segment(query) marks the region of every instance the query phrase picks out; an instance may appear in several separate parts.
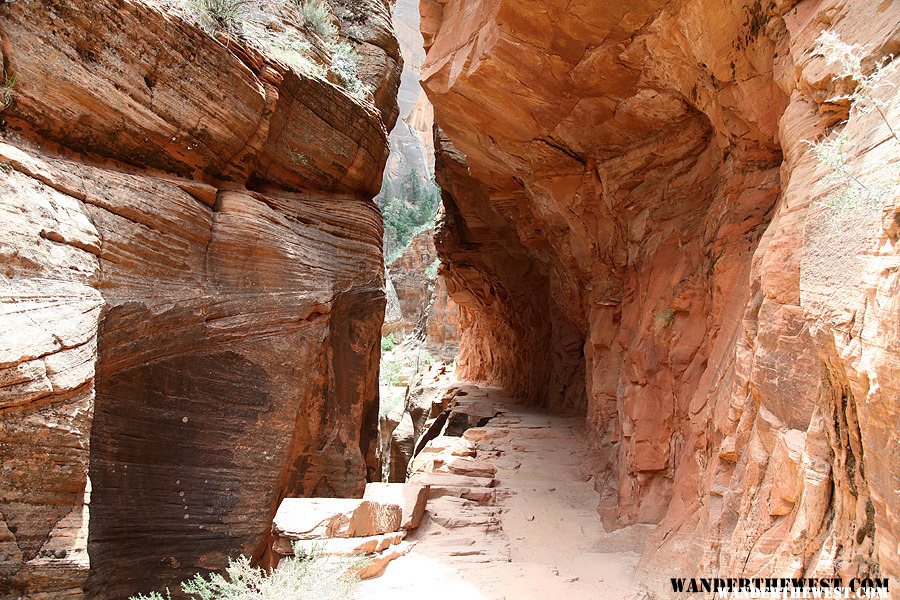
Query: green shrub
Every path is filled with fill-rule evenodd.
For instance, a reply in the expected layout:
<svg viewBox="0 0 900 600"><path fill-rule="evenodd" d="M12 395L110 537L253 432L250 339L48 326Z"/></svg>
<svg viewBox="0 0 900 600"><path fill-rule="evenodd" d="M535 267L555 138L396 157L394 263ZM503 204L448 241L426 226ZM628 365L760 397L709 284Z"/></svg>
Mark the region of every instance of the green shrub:
<svg viewBox="0 0 900 600"><path fill-rule="evenodd" d="M236 35L241 33L243 22L248 18L251 11L257 4L257 0L189 0L189 4L199 16L203 25L213 31L224 31Z"/></svg>
<svg viewBox="0 0 900 600"><path fill-rule="evenodd" d="M330 44L331 54L331 72L337 76L343 86L349 93L358 98L363 98L369 93L369 87L364 84L359 77L359 64L360 56L350 43L342 42Z"/></svg>
<svg viewBox="0 0 900 600"><path fill-rule="evenodd" d="M314 32L322 38L328 40L334 37L337 33L337 29L332 20L332 16L328 3L324 0L294 0L301 12L303 18L304 26Z"/></svg>
<svg viewBox="0 0 900 600"><path fill-rule="evenodd" d="M381 337L381 350L386 352L393 350L396 344L396 340L393 334L391 334L386 337Z"/></svg>
<svg viewBox="0 0 900 600"><path fill-rule="evenodd" d="M399 386L400 384L400 378L403 365L402 361L382 360L381 364L380 381L380 385Z"/></svg>
<svg viewBox="0 0 900 600"><path fill-rule="evenodd" d="M130 597L129 600L171 600L171 594L167 588L165 596L157 592L152 592L146 595L142 594L135 595Z"/></svg>
<svg viewBox="0 0 900 600"><path fill-rule="evenodd" d="M206 578L199 574L192 579L181 584L182 590L194 600L346 600L354 597L359 580L355 573L366 564L356 559L330 556L318 552L306 553L295 544L294 556L283 559L276 570L268 571L252 566L246 556L229 562L225 576L215 573ZM133 596L129 600L168 600L168 590L166 598L156 592L146 595Z"/></svg>
<svg viewBox="0 0 900 600"><path fill-rule="evenodd" d="M2 103L2 108L0 111L5 110L12 105L14 98L14 92L17 82L16 76L5 75L2 82L0 85L0 103Z"/></svg>
<svg viewBox="0 0 900 600"><path fill-rule="evenodd" d="M387 389L380 393L379 416L384 416L396 411L403 408L405 397L405 389L392 387Z"/></svg>
<svg viewBox="0 0 900 600"><path fill-rule="evenodd" d="M674 310L671 308L668 308L660 310L654 312L654 328L656 331L660 331L670 325L674 320Z"/></svg>
<svg viewBox="0 0 900 600"><path fill-rule="evenodd" d="M427 267L425 274L428 279L432 280L436 279L440 263L440 259L435 259L433 263Z"/></svg>
<svg viewBox="0 0 900 600"><path fill-rule="evenodd" d="M264 24L249 20L243 24L243 32L242 37L253 46L290 67L297 73L320 77L324 77L325 69L310 59L309 54L311 47L310 43L297 37L295 33L269 30Z"/></svg>

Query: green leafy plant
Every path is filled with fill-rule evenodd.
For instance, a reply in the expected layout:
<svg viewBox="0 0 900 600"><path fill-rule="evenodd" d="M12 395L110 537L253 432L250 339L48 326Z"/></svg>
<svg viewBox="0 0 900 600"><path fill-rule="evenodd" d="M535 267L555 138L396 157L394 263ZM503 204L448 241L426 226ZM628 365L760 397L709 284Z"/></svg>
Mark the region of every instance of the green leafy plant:
<svg viewBox="0 0 900 600"><path fill-rule="evenodd" d="M261 51L290 67L297 73L320 77L324 77L325 69L310 58L311 44L307 41L297 37L296 32L272 30L263 23L253 19L247 19L242 25L241 37L247 42Z"/></svg>
<svg viewBox="0 0 900 600"><path fill-rule="evenodd" d="M381 338L381 350L386 352L394 349L396 344L396 340L393 334L389 334L388 336Z"/></svg>
<svg viewBox="0 0 900 600"><path fill-rule="evenodd" d="M8 109L12 104L14 100L14 91L17 84L17 79L15 76L5 75L1 84L0 85L0 102L2 102L2 108L0 111Z"/></svg>
<svg viewBox="0 0 900 600"><path fill-rule="evenodd" d="M401 371L403 367L402 361L392 360L382 360L381 365L380 382L382 385L399 386L401 379Z"/></svg>
<svg viewBox="0 0 900 600"><path fill-rule="evenodd" d="M821 55L831 64L837 64L840 68L837 77L849 79L854 84L853 91L829 100L835 103L847 102L851 106L847 123L873 111L877 112L891 134L891 143L900 143L900 138L885 114L886 102L878 97L879 91L895 87L888 78L897 67L892 56L882 57L867 75L863 69L864 47L843 42L838 35L824 30L816 40L816 53ZM849 162L853 148L847 133L841 132L824 138L817 142L809 142L816 159L831 171L824 181L835 185L836 189L825 202L832 212L838 214L846 210L861 207L872 209L879 209L885 198L894 188L900 176L896 167L882 165L865 181L851 170Z"/></svg>

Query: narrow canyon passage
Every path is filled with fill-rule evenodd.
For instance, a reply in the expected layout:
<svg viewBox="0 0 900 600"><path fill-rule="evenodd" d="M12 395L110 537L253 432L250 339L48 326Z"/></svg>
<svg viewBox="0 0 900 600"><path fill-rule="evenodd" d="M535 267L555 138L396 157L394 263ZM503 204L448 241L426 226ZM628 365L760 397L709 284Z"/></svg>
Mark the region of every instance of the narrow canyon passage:
<svg viewBox="0 0 900 600"><path fill-rule="evenodd" d="M900 576L900 64L900 0L14 0L0 6L0 600L116 600L172 588L193 576L220 573L240 555L253 572L302 559L294 544L320 543L374 561L361 596L646 600L673 576L875 578Z"/></svg>
<svg viewBox="0 0 900 600"><path fill-rule="evenodd" d="M406 539L415 544L410 552L392 562L382 576L362 582L359 598L421 598L426 589L430 599L527 599L562 598L572 599L631 598L645 589L635 570L651 526L635 525L606 534L594 507L600 503L594 480L595 458L587 447L584 417L557 417L505 395L502 389L460 383L451 393L452 413L467 415L477 425L462 432L449 426L446 433L428 442L413 462L410 482L431 486L423 524Z"/></svg>

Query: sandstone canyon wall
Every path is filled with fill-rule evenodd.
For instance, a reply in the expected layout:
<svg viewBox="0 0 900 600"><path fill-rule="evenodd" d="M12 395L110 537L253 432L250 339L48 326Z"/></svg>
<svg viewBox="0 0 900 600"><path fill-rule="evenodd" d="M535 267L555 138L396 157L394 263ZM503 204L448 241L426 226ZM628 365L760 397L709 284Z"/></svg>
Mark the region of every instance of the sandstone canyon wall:
<svg viewBox="0 0 900 600"><path fill-rule="evenodd" d="M239 553L262 559L273 515L283 496L361 496L367 476L376 476L379 337L384 308L381 218L373 202L388 153L387 132L394 124L401 58L391 30L389 2L331 2L340 38L355 47L366 95L350 94L329 74L287 67L282 55L260 51L236 36L205 31L195 21L152 1L20 0L0 7L6 107L0 149L0 279L0 598L117 598L174 585L202 569L218 569ZM288 5L269 17L270 30L308 38L312 62L323 58L322 40L302 29Z"/></svg>
<svg viewBox="0 0 900 600"><path fill-rule="evenodd" d="M874 92L884 107L850 112L847 100L833 100L854 87L816 48L822 29L860 46L866 73L884 56L900 52L900 3L862 0L602 0L422 0L422 25L427 51L422 80L435 109L438 180L447 212L436 238L450 295L463 308L459 376L505 386L552 410L586 414L599 464L600 513L609 528L637 522L660 524L644 558L646 565L665 564L665 574L900 576L897 481L900 380L900 268L897 251L900 217L897 165L900 104L888 85ZM814 155L808 142L846 135L846 168L873 189L887 172L887 188L876 203L841 204L842 185ZM896 65L887 65L890 83L900 84Z"/></svg>

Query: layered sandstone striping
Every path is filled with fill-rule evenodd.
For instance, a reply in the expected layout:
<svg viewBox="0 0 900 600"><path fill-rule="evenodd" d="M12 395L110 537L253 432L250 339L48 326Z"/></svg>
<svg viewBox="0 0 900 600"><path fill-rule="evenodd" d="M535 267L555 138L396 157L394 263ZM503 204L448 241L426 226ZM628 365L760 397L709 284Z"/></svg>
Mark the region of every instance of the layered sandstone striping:
<svg viewBox="0 0 900 600"><path fill-rule="evenodd" d="M424 0L422 27L428 51L422 77L436 114L437 169L447 214L436 241L450 295L462 308L459 376L502 385L553 410L585 413L601 466L599 511L609 527L638 522L661 524L644 558L684 570L730 574L898 575L897 404L900 369L897 241L900 197L893 174L900 157L896 133L900 101L882 88L883 111L849 112L847 102L831 100L853 86L816 51L816 39L825 28L862 47L868 72L879 57L900 51L900 4L888 2L689 0L634 2ZM848 168L874 187L885 172L889 186L876 209L864 203L833 208L841 187L811 153L808 142L840 132L848 136Z"/></svg>
<svg viewBox="0 0 900 600"><path fill-rule="evenodd" d="M384 302L380 215L372 202L388 151L386 131L395 120L400 61L385 2L333 3L343 37L359 49L361 76L373 91L368 98L354 96L325 78L299 73L273 57L227 35L211 36L189 19L148 2L21 1L0 6L4 72L15 83L0 146L3 286L0 307L0 596L117 598L174 585L202 569L218 569L238 553L260 558L269 546L270 523L284 496L359 496L377 471L378 345Z"/></svg>

